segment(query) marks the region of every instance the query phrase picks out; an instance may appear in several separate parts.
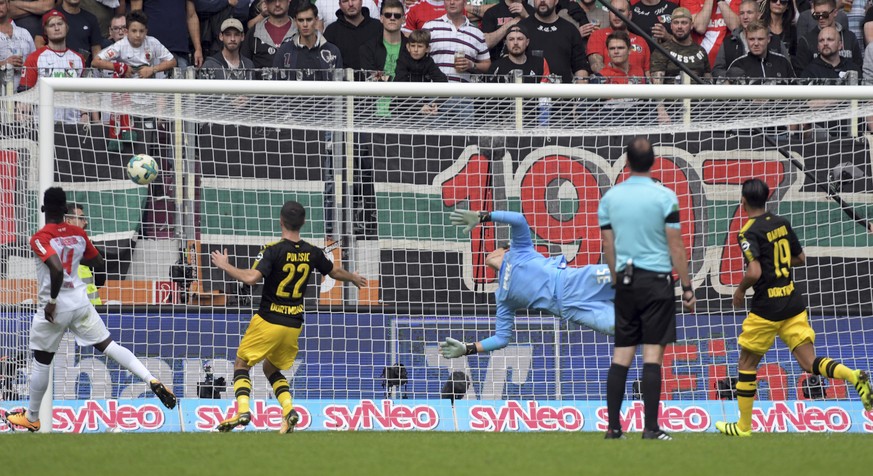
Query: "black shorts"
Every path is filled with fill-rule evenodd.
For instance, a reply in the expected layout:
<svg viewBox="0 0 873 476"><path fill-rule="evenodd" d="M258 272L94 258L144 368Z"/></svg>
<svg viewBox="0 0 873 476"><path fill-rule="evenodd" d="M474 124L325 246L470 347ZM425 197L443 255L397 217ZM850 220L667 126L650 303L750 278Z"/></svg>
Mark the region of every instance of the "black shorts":
<svg viewBox="0 0 873 476"><path fill-rule="evenodd" d="M674 281L671 273L658 273L636 268L633 272L633 278L630 285L623 284L623 273L619 273L616 285L615 308L615 347L625 347L646 344L668 345L676 340L676 302Z"/></svg>

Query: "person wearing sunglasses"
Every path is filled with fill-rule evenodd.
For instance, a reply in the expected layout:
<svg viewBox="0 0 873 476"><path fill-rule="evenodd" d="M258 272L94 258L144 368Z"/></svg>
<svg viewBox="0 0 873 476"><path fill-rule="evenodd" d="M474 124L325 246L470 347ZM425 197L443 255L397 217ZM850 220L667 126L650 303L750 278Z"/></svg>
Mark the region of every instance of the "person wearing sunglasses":
<svg viewBox="0 0 873 476"><path fill-rule="evenodd" d="M812 0L795 0L796 9L799 13L795 25L798 40L806 35L817 27L818 23L812 16ZM844 0L837 0L836 22L841 25L843 29L849 29L849 24L848 17L845 11L841 8L841 4L844 4Z"/></svg>
<svg viewBox="0 0 873 476"><path fill-rule="evenodd" d="M398 59L406 50L406 37L400 32L405 20L404 5L401 0L382 0L380 4L381 8L381 15L382 33L380 37L361 45L359 53L361 64L361 69L369 73L374 73L374 79L382 81L391 81L394 77Z"/></svg>
<svg viewBox="0 0 873 476"><path fill-rule="evenodd" d="M765 0L761 6L762 10L761 17L764 22L768 27L772 37L776 37L790 55L796 54L797 36L796 28L794 23L797 11L793 0Z"/></svg>
<svg viewBox="0 0 873 476"><path fill-rule="evenodd" d="M814 58L818 57L819 33L825 28L836 28L842 44L839 55L857 65L859 70L862 64L863 56L856 35L836 22L837 7L836 0L813 0L812 16L818 23L817 27L802 37L798 39L797 53L795 57L795 71L803 71Z"/></svg>

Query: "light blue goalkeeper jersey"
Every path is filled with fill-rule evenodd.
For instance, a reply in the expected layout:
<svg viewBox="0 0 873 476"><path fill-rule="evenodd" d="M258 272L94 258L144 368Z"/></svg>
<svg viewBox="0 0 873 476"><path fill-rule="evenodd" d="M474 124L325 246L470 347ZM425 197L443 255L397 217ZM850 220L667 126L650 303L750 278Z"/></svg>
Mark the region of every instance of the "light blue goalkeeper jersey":
<svg viewBox="0 0 873 476"><path fill-rule="evenodd" d="M517 310L524 309L545 312L609 335L614 333L614 308L612 300L615 296L608 267L604 265L592 265L570 269L564 256L547 258L535 250L528 225L523 215L515 212L495 211L490 215L493 222L511 224L511 236L510 249L505 255L499 274L498 287L496 294L497 311L496 334L482 341L483 350L490 351L505 347L510 341Z"/></svg>

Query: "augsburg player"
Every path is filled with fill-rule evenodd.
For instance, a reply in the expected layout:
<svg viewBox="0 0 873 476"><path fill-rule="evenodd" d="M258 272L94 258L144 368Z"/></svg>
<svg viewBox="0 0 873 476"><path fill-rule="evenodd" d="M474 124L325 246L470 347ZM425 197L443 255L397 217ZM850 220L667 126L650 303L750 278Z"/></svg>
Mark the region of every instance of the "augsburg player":
<svg viewBox="0 0 873 476"><path fill-rule="evenodd" d="M299 202L289 201L283 205L280 215L282 239L263 248L250 269L239 269L229 263L227 251L213 251L211 255L212 263L233 278L252 286L264 279L262 298L258 311L253 317L240 343L234 367L234 391L238 406L236 416L220 422L217 431L227 432L238 426L246 426L251 420L249 401L252 385L249 372L252 366L263 361L263 369L283 410L283 421L280 433L292 432L299 419L298 413L293 410L289 384L281 371L292 367L298 351L298 340L304 320L303 300L311 273L314 269L339 281L350 282L360 288L367 284L366 278L335 265L326 258L324 251L300 239L300 230L305 222L305 209Z"/></svg>
<svg viewBox="0 0 873 476"><path fill-rule="evenodd" d="M750 218L737 235L746 263L745 275L733 296L733 306L740 309L744 306L746 290L750 287L754 288L750 311L743 323L738 342L741 348L738 366L737 398L740 414L739 422L716 422L716 428L724 435L746 437L751 436L752 409L757 387L756 369L762 357L773 345L776 335L787 345L803 370L817 375L849 381L855 386L866 410L873 408L873 391L867 373L862 370L853 370L827 357L816 357L813 345L815 334L807 321L806 299L792 280L792 267L804 264L805 254L789 222L784 218L766 211L765 204L769 194L769 187L761 179L750 179L743 182L741 203Z"/></svg>

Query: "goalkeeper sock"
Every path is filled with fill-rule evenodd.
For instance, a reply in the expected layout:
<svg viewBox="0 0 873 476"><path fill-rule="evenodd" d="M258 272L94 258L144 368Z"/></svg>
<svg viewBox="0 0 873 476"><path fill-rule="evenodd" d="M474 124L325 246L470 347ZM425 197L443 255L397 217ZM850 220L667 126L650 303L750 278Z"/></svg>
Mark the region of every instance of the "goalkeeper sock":
<svg viewBox="0 0 873 476"><path fill-rule="evenodd" d="M249 370L245 369L238 369L234 371L234 378L233 387L238 406L237 410L237 414L250 412L250 406L249 406L252 384L250 379Z"/></svg>
<svg viewBox="0 0 873 476"><path fill-rule="evenodd" d="M48 386L50 370L50 365L43 364L35 360L32 363L32 368L29 385L30 397L28 405L28 411L26 415L28 419L33 422L39 419L39 413L42 401Z"/></svg>
<svg viewBox="0 0 873 476"><path fill-rule="evenodd" d="M757 386L757 374L756 370L740 370L736 387L737 393L737 398L740 416L737 425L741 431L751 431L752 412Z"/></svg>
<svg viewBox="0 0 873 476"><path fill-rule="evenodd" d="M282 407L283 412L283 416L287 415L293 409L292 398L289 385L284 375L281 372L277 371L268 377L268 378L277 399Z"/></svg>
<svg viewBox="0 0 873 476"><path fill-rule="evenodd" d="M624 396L627 376L629 368L615 363L612 363L608 371L607 382L608 425L610 429L621 431L622 427L620 418L622 403Z"/></svg>
<svg viewBox="0 0 873 476"><path fill-rule="evenodd" d="M661 384L661 365L656 363L644 363L642 375L642 397L644 404L644 411L645 429L653 431L660 429L658 424Z"/></svg>
<svg viewBox="0 0 873 476"><path fill-rule="evenodd" d="M142 362L128 349L112 341L103 352L106 356L111 358L124 368L131 372L146 383L152 382L155 378L146 368Z"/></svg>
<svg viewBox="0 0 873 476"><path fill-rule="evenodd" d="M854 385L857 379L853 371L846 366L828 357L816 357L813 363L812 368L813 374L832 378L841 379L849 382Z"/></svg>

